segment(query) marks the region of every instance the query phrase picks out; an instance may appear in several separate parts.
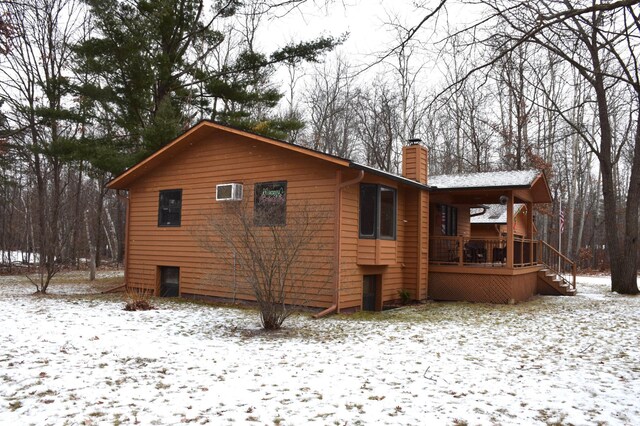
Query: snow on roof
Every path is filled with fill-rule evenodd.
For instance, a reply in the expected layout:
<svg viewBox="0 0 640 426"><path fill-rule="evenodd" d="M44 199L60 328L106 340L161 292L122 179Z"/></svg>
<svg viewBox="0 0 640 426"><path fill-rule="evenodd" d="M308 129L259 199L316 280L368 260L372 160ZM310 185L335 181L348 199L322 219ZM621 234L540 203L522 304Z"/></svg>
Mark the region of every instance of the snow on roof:
<svg viewBox="0 0 640 426"><path fill-rule="evenodd" d="M476 216L471 216L470 221L473 223L484 223L507 224L507 206L499 204L490 204L486 206L486 210L483 214ZM514 204L513 211L514 217L524 205L522 204ZM483 209L481 208L471 208L470 212L471 215L481 213Z"/></svg>
<svg viewBox="0 0 640 426"><path fill-rule="evenodd" d="M531 186L540 172L536 170L527 170L523 171L505 171L461 174L439 175L429 177L429 185L441 189L485 188L496 187L508 187Z"/></svg>

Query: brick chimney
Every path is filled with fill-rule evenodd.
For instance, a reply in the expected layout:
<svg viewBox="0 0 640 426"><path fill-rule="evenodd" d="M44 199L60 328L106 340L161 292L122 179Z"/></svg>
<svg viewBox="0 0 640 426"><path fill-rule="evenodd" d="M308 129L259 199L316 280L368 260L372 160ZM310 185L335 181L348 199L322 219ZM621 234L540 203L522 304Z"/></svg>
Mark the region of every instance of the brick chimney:
<svg viewBox="0 0 640 426"><path fill-rule="evenodd" d="M428 151L421 143L420 139L409 139L409 145L403 147L403 156L402 175L409 179L415 180L426 185L428 182Z"/></svg>

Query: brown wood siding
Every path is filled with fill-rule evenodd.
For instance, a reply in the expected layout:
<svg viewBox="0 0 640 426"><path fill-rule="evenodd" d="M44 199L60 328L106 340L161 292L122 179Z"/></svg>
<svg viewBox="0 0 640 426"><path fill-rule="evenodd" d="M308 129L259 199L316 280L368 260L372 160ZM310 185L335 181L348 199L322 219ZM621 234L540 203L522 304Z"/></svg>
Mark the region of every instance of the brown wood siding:
<svg viewBox="0 0 640 426"><path fill-rule="evenodd" d="M407 191L405 202L405 238L403 262L404 266L403 270L404 274L403 280L405 285L404 288L411 293L411 298L416 298L417 292L418 256L418 245L420 225L418 218L419 213L418 198L418 190Z"/></svg>
<svg viewBox="0 0 640 426"><path fill-rule="evenodd" d="M397 240L373 239L358 239L357 263L360 265L392 265L397 263Z"/></svg>
<svg viewBox="0 0 640 426"><path fill-rule="evenodd" d="M357 262L359 226L358 222L359 220L358 212L359 202L359 184L354 184L343 189L341 195L342 199L341 232L341 253L340 265L341 274L339 308L349 308L360 307L362 302L362 271L356 266Z"/></svg>
<svg viewBox="0 0 640 426"><path fill-rule="evenodd" d="M418 161L418 150L411 147L404 147L403 152L403 175L411 179L419 180L418 174L419 168Z"/></svg>
<svg viewBox="0 0 640 426"><path fill-rule="evenodd" d="M428 152L426 148L418 144L407 146L403 146L403 155L402 174L406 177L426 184L428 180Z"/></svg>
<svg viewBox="0 0 640 426"><path fill-rule="evenodd" d="M398 231L397 262L386 268L382 274L383 296L383 302L399 299L399 291L408 290L412 298L423 299L427 297L428 281L428 251L429 199L428 193L412 189L404 189L399 197L398 216Z"/></svg>
<svg viewBox="0 0 640 426"><path fill-rule="evenodd" d="M455 205L458 209L458 222L457 227L458 235L465 237L470 237L471 233L470 218L470 205Z"/></svg>
<svg viewBox="0 0 640 426"><path fill-rule="evenodd" d="M409 190L403 187L398 190L396 228L397 236L396 241L383 240L379 240L381 259L387 266L381 276L382 282L382 303L392 300L397 300L399 297L399 291L404 288L407 284L404 279L403 263L406 258L407 237L405 227L406 223L403 221L406 219L405 202Z"/></svg>
<svg viewBox="0 0 640 426"><path fill-rule="evenodd" d="M422 192L419 196L419 203L422 205L419 213L421 239L420 244L421 255L419 261L421 266L419 271L417 287L418 299L426 299L428 294L428 283L429 261L429 223L430 219L429 202L429 192Z"/></svg>
<svg viewBox="0 0 640 426"><path fill-rule="evenodd" d="M362 305L362 288L364 275L380 275L381 281L382 302L399 299L399 290L406 289L415 293L417 282L416 256L418 252L417 245L417 209L408 207L412 202L415 207L418 194L418 190L412 188L398 187L396 240L359 239L358 227L359 183L342 190L342 200L343 210L342 214L340 308L345 309L353 308L360 309ZM383 179L368 179L364 182L391 185ZM424 209L428 208L428 198L424 198ZM427 220L422 223L426 233L428 222L428 215ZM424 275L424 291L426 296L426 275ZM360 263L368 260L370 264ZM379 258L375 260L376 252ZM427 272L425 264L424 274Z"/></svg>
<svg viewBox="0 0 640 426"><path fill-rule="evenodd" d="M499 237L500 233L499 231L500 225L490 224L471 224L471 230L472 238L495 238Z"/></svg>
<svg viewBox="0 0 640 426"><path fill-rule="evenodd" d="M238 277L233 281L233 264L227 256L214 255L202 248L196 235L202 233L202 226L208 215L215 214L222 206L215 200L215 184L235 182L244 184L244 196L249 208L253 208L253 185L258 182L287 181L287 213L290 206L304 202L322 209L328 220L318 230L313 252L304 253L300 263L311 263L314 272L304 278L299 298L289 302L302 302L308 306L328 307L333 301L334 208L336 167L320 160L234 135L225 135L197 143L136 181L130 189L130 214L127 277L131 285L152 289L157 287L157 266L180 266L180 292L184 294L196 294L214 297L252 299L251 293ZM182 189L181 227L157 227L159 190Z"/></svg>

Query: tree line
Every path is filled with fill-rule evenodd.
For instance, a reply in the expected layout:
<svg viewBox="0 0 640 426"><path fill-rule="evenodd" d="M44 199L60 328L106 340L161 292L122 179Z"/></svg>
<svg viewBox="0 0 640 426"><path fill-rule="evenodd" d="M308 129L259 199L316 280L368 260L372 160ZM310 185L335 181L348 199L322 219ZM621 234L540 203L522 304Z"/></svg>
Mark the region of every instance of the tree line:
<svg viewBox="0 0 640 426"><path fill-rule="evenodd" d="M303 123L273 112L281 96L269 81L276 65L313 62L341 41L328 36L296 41L269 52L259 51L254 40L262 18L273 11L295 6L298 2L222 0L210 7L202 0L146 0L130 1L108 0L31 0L2 2L0 78L1 171L0 250L11 268L10 251L35 252L39 275L33 282L39 292L45 292L53 276L64 265L78 264L80 258L88 258L93 272L104 255L121 262L123 251L123 208L121 194L108 193L104 187L110 179L168 142L200 119L206 118L276 137L285 137L288 130L301 127Z"/></svg>

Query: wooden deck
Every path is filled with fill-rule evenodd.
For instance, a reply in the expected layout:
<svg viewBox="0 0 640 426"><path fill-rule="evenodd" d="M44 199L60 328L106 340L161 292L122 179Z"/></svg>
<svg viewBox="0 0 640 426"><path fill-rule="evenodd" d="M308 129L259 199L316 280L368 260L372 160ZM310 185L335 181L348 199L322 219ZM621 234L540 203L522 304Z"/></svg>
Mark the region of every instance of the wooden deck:
<svg viewBox="0 0 640 426"><path fill-rule="evenodd" d="M537 294L572 295L576 294L575 281L575 264L560 254L547 244L541 241L522 239L514 241L514 261L505 262L503 255L508 242L504 240L482 240L461 237L445 238L440 237L431 239L430 250L429 281L428 295L431 300L480 302L485 303L513 303L525 301Z"/></svg>
<svg viewBox="0 0 640 426"><path fill-rule="evenodd" d="M429 271L429 283L428 294L430 299L448 301L463 301L505 304L526 301L537 293L538 271L544 269L542 265L515 268L495 267L490 265L467 265L463 266L431 265Z"/></svg>

